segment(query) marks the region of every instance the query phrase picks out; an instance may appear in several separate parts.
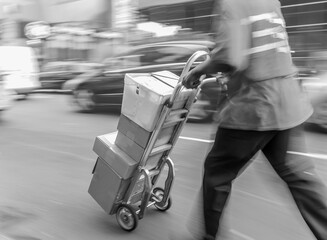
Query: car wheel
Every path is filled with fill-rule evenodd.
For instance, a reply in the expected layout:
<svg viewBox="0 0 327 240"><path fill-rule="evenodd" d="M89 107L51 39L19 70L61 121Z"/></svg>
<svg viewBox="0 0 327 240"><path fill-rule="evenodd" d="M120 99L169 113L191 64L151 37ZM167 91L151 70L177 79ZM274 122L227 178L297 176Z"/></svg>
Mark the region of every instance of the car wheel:
<svg viewBox="0 0 327 240"><path fill-rule="evenodd" d="M90 112L94 111L95 107L94 97L94 93L92 90L86 89L78 89L74 91L74 102L78 109L79 110L83 112Z"/></svg>

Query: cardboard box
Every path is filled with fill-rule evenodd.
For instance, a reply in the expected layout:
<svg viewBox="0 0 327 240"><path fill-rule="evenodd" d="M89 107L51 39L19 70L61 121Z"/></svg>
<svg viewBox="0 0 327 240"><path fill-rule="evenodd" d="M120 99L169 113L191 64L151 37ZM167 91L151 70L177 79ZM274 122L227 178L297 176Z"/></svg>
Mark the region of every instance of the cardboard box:
<svg viewBox="0 0 327 240"><path fill-rule="evenodd" d="M118 124L117 128L119 133L117 134L123 134L130 139L143 148L146 148L151 136L152 132L150 132L138 125L134 122L125 116L126 115L121 114ZM155 142L155 146L160 146L168 143L170 139L173 134L175 127L176 126L171 126L173 127L168 127L161 130L157 138L157 141ZM120 146L119 142L115 142L119 148Z"/></svg>
<svg viewBox="0 0 327 240"><path fill-rule="evenodd" d="M150 73L133 73L125 75L124 84L124 92L122 106L122 113L137 124L148 131L152 132L157 122L164 105L168 100L172 94L175 86L177 85L178 80L178 76L168 71L160 71L162 72ZM182 108L185 104L190 96L195 92L191 90L183 89L174 102L173 108L178 109Z"/></svg>
<svg viewBox="0 0 327 240"><path fill-rule="evenodd" d="M122 132L118 132L118 134L116 140L116 145L135 161L139 163L144 153L145 149L146 148L143 148L125 135ZM161 158L162 157L162 153L160 153L155 155L148 158L144 166L148 169L150 169L156 166Z"/></svg>
<svg viewBox="0 0 327 240"><path fill-rule="evenodd" d="M134 159L127 154L120 148L115 144L116 139L117 135L117 132L113 132L113 133L97 136L93 147L93 151L109 165L118 175L124 179L130 178L133 174L138 165L138 161Z"/></svg>
<svg viewBox="0 0 327 240"><path fill-rule="evenodd" d="M114 204L123 199L124 196L131 181L130 179L124 179L117 174L109 165L106 161L101 158L98 158L94 171L93 175L88 191L89 193L104 210L109 214L113 214L115 210Z"/></svg>

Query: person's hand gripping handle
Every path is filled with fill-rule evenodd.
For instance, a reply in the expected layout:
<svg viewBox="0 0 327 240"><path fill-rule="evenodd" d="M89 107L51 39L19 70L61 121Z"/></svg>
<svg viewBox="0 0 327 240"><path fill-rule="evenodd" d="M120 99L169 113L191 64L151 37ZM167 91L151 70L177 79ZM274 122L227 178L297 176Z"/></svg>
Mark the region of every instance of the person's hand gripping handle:
<svg viewBox="0 0 327 240"><path fill-rule="evenodd" d="M182 82L185 87L186 88L188 89L193 88L191 89L196 88L200 85L202 81L206 76L207 75L201 75L197 73L193 70L191 70L185 75Z"/></svg>

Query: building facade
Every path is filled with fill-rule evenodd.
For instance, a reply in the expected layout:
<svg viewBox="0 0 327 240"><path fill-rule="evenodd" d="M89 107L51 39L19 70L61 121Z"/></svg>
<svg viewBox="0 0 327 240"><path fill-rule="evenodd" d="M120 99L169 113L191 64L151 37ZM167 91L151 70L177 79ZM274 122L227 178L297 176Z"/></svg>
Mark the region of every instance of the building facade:
<svg viewBox="0 0 327 240"><path fill-rule="evenodd" d="M119 38L119 34L112 34L111 30L113 21L111 12L113 7L111 0L11 0L0 2L1 40L1 45L31 45L39 54L39 58L48 61L76 60L83 61L90 60L95 57L97 51L93 46L101 46L107 42L112 42ZM26 37L26 25L32 22L40 22L49 24L51 33L47 38L38 37L36 36L32 39ZM36 27L31 30L35 33L41 27Z"/></svg>
<svg viewBox="0 0 327 240"><path fill-rule="evenodd" d="M178 25L185 29L191 29L192 31L209 33L212 32L214 17L218 15L213 11L215 2L215 0L203 0L199 1L171 1L169 4L165 1L161 1L161 5L159 0L151 5L148 3L140 6L139 12L147 20L161 23L169 25Z"/></svg>
<svg viewBox="0 0 327 240"><path fill-rule="evenodd" d="M1 42L4 45L23 45L27 43L34 47L39 52L40 58L47 61L80 60L99 61L106 56L114 54L118 50L117 43L124 44L124 40L130 40L135 35L132 30L140 18L139 11L144 16L150 14L143 20L157 21L169 25L173 24L180 25L184 28L191 28L204 29L207 24L203 23L208 20L198 15L202 12L206 15L211 14L206 10L200 10L204 7L200 7L196 12L193 4L196 2L200 3L208 1L167 0L155 0L151 1L137 0L120 0L118 1L108 0L9 0L0 2ZM25 25L29 23L38 21L48 23L51 29L51 34L46 38L26 39ZM165 3L164 11L169 9L169 5L173 4L178 11L169 11L173 14L166 16L162 12L163 8L161 3ZM198 20L190 21L194 16L198 16ZM191 7L185 8L189 3Z"/></svg>
<svg viewBox="0 0 327 240"><path fill-rule="evenodd" d="M283 14L285 18L287 30L292 51L294 62L300 67L306 68L312 65L316 66L321 62L327 70L327 2L323 0L312 1L308 0L284 0L279 2L281 2ZM153 1L139 0L145 5L141 6L140 12L145 19L166 24L180 25L184 28L189 28L194 31L198 31L211 34L215 31L213 23L218 15L214 10L215 0L189 1L182 1L169 4L165 4L169 1Z"/></svg>
<svg viewBox="0 0 327 240"><path fill-rule="evenodd" d="M306 68L320 68L319 64L323 64L322 68L327 69L327 2L321 0L317 1L303 0L284 0L282 3L282 10L286 21L287 29L292 50L294 51L293 58L297 65Z"/></svg>
<svg viewBox="0 0 327 240"><path fill-rule="evenodd" d="M193 33L183 36L190 38L196 36L193 32L209 35L214 32L213 23L218 15L214 10L216 0L103 0L5 0L0 2L1 44L26 44L25 26L30 22L43 21L50 24L51 34L47 39L29 39L28 43L33 43L37 49L42 49L40 56L50 61L61 60L78 60L101 61L101 59L118 51L117 43L124 46L125 41L131 41L135 35L132 30L139 21L151 21L170 26L175 25L181 27L182 33L189 32ZM289 36L291 47L295 52L294 56L296 61L301 65L306 65L313 52L324 52L327 48L327 2L322 0L313 1L305 0L283 0L281 2Z"/></svg>

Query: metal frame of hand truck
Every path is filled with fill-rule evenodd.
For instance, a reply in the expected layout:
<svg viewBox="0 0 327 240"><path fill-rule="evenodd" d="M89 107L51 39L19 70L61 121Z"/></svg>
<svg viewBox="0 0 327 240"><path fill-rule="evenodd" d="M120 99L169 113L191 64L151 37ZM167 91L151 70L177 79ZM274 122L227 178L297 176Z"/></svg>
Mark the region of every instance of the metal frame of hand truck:
<svg viewBox="0 0 327 240"><path fill-rule="evenodd" d="M182 90L184 77L196 61L201 57L209 58L208 52L203 51L196 51L189 59L186 64L170 98L164 105L154 129L149 140L137 169L134 174L126 192L122 200L113 204L110 214L116 214L117 221L121 228L127 231L132 231L138 226L138 220L144 218L145 209L153 205L160 211L165 211L169 209L171 205L171 200L170 193L175 175L174 164L169 155L178 139L183 127L187 120L190 109L192 105L196 100L196 96L200 90L201 84L195 88L188 98L184 107L180 109L173 109L174 102L178 97ZM158 138L161 129L175 126L172 134L169 143L161 146L155 147L155 143ZM168 166L168 173L165 181L164 188L154 188L159 178L160 174L166 165ZM155 167L151 169L147 169L146 164L148 158L157 154L162 154L160 159ZM169 120L171 116L179 116L172 119L174 120ZM199 81L204 82L202 76ZM135 191L136 187L139 191Z"/></svg>

